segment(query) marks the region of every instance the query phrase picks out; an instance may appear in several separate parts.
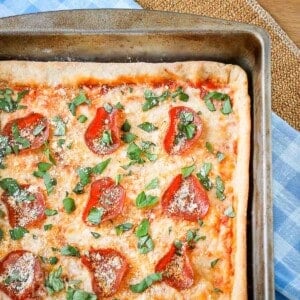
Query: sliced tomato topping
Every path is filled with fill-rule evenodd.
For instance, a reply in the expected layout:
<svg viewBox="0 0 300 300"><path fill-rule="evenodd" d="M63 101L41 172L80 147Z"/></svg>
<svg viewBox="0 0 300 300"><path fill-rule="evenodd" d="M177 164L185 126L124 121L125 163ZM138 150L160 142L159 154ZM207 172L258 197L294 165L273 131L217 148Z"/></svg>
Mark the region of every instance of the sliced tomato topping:
<svg viewBox="0 0 300 300"><path fill-rule="evenodd" d="M202 218L207 214L209 207L209 201L206 192L198 180L193 174L185 178L180 174L173 179L170 185L164 193L162 197L162 207L165 212L170 216L178 218L182 218L186 220L192 221L196 221Z"/></svg>
<svg viewBox="0 0 300 300"><path fill-rule="evenodd" d="M189 288L193 285L194 281L194 273L189 259L186 252L185 246L183 246L179 253L173 244L170 249L157 263L155 268L155 272L159 272L162 273L163 280L169 285L179 290L181 290Z"/></svg>
<svg viewBox="0 0 300 300"><path fill-rule="evenodd" d="M104 178L94 181L91 185L90 197L83 213L83 220L86 224L91 225L97 225L90 222L89 220L89 216L92 210L96 208L101 210L101 221L109 220L114 218L121 213L124 205L125 197L125 190L120 184L116 185L114 180L109 177L104 177Z"/></svg>
<svg viewBox="0 0 300 300"><path fill-rule="evenodd" d="M97 154L104 155L112 153L118 149L121 144L121 129L123 118L123 114L121 110L116 109L112 109L112 112L108 112L102 107L97 109L95 117L89 125L85 133L85 140L86 144L90 150Z"/></svg>
<svg viewBox="0 0 300 300"><path fill-rule="evenodd" d="M81 259L83 264L88 268L92 275L92 284L93 290L101 300L103 296L104 297L109 297L116 293L120 287L123 278L128 269L128 265L127 260L121 253L113 249L106 249L90 250L88 256L83 256Z"/></svg>
<svg viewBox="0 0 300 300"><path fill-rule="evenodd" d="M31 195L35 198L32 200L26 200L18 201L18 194L16 197L10 196L5 192L1 195L1 200L7 208L8 214L9 222L12 227L20 226L25 227L35 227L41 224L41 223L46 217L45 212L45 196L40 188L27 185L20 185L21 190L25 190Z"/></svg>
<svg viewBox="0 0 300 300"><path fill-rule="evenodd" d="M0 290L1 290L10 297L15 300L21 300L38 299L37 292L43 285L44 281L44 275L39 261L31 252L22 250L17 250L11 252L3 258L0 262Z"/></svg>
<svg viewBox="0 0 300 300"><path fill-rule="evenodd" d="M17 145L20 151L24 151L30 149L36 149L42 146L47 140L49 136L49 124L46 118L42 115L38 113L31 113L25 117L12 120L5 125L3 129L2 134L9 137L10 142L12 146Z"/></svg>
<svg viewBox="0 0 300 300"><path fill-rule="evenodd" d="M183 154L188 152L195 144L201 136L202 128L202 122L200 118L195 111L190 108L181 106L170 108L169 114L170 122L164 141L164 147L167 153L175 155L176 154Z"/></svg>

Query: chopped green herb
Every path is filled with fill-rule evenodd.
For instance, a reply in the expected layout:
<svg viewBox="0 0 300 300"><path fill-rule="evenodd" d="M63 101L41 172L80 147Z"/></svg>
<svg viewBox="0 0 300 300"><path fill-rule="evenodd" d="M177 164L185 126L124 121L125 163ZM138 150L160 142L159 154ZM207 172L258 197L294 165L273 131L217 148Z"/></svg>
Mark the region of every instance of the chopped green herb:
<svg viewBox="0 0 300 300"><path fill-rule="evenodd" d="M174 245L176 249L175 253L178 255L182 255L182 251L183 243L179 240L175 240L174 243Z"/></svg>
<svg viewBox="0 0 300 300"><path fill-rule="evenodd" d="M65 211L69 214L73 212L76 208L75 202L73 198L67 197L63 199L63 204Z"/></svg>
<svg viewBox="0 0 300 300"><path fill-rule="evenodd" d="M117 174L115 181L117 186L118 185L119 185L122 179L123 179L123 175L119 174Z"/></svg>
<svg viewBox="0 0 300 300"><path fill-rule="evenodd" d="M13 150L10 144L9 139L7 136L4 136L0 135L0 169L4 169L5 168L4 161L5 156L6 156L11 153L12 153Z"/></svg>
<svg viewBox="0 0 300 300"><path fill-rule="evenodd" d="M195 169L196 168L194 164L193 165L186 167L182 168L181 171L183 177L185 178L191 175L192 173Z"/></svg>
<svg viewBox="0 0 300 300"><path fill-rule="evenodd" d="M61 149L63 145L64 145L66 141L65 139L59 139L57 142L58 145Z"/></svg>
<svg viewBox="0 0 300 300"><path fill-rule="evenodd" d="M0 211L0 218L4 218L5 216L5 214L3 210L1 208Z"/></svg>
<svg viewBox="0 0 300 300"><path fill-rule="evenodd" d="M45 224L44 226L44 230L47 231L52 229L53 225L51 224Z"/></svg>
<svg viewBox="0 0 300 300"><path fill-rule="evenodd" d="M216 156L219 162L221 162L225 157L224 153L218 151L216 154Z"/></svg>
<svg viewBox="0 0 300 300"><path fill-rule="evenodd" d="M131 128L131 126L128 120L126 119L121 128L121 130L125 132L129 132Z"/></svg>
<svg viewBox="0 0 300 300"><path fill-rule="evenodd" d="M188 230L186 235L186 239L189 247L193 249L198 241L202 239L203 240L207 237L198 235L198 229L194 229L196 230Z"/></svg>
<svg viewBox="0 0 300 300"><path fill-rule="evenodd" d="M132 143L135 139L136 141L137 136L136 135L129 132L125 132L122 136L121 138L124 142L130 144L128 143Z"/></svg>
<svg viewBox="0 0 300 300"><path fill-rule="evenodd" d="M48 262L50 263L48 264L54 265L58 262L58 258L54 256L53 257L49 257Z"/></svg>
<svg viewBox="0 0 300 300"><path fill-rule="evenodd" d="M92 173L92 168L88 167L81 167L83 168L78 168L76 171L79 176L80 180L79 184L78 182L73 191L78 194L83 193L85 185L86 186L89 182L90 184L90 177Z"/></svg>
<svg viewBox="0 0 300 300"><path fill-rule="evenodd" d="M63 120L60 116L55 116L53 119L53 121L55 124L54 136L62 136L66 134L66 125Z"/></svg>
<svg viewBox="0 0 300 300"><path fill-rule="evenodd" d="M224 183L221 178L220 176L217 176L215 181L216 189L216 194L217 198L221 200L221 201L225 200L226 196L225 197L224 192L225 188Z"/></svg>
<svg viewBox="0 0 300 300"><path fill-rule="evenodd" d="M138 127L144 131L149 132L147 133L154 131L158 129L158 127L157 127L153 124L149 122L145 122L138 125Z"/></svg>
<svg viewBox="0 0 300 300"><path fill-rule="evenodd" d="M92 236L96 239L100 238L101 236L102 235L96 232L91 232Z"/></svg>
<svg viewBox="0 0 300 300"><path fill-rule="evenodd" d="M175 92L171 94L171 96L174 100L178 95L180 101L187 102L189 100L189 96L185 93L184 92L182 88L183 87L178 87L175 91Z"/></svg>
<svg viewBox="0 0 300 300"><path fill-rule="evenodd" d="M85 115L81 115L77 117L77 120L81 123L85 123L88 119Z"/></svg>
<svg viewBox="0 0 300 300"><path fill-rule="evenodd" d="M43 124L38 124L33 130L33 132L32 132L34 136L37 136L47 127Z"/></svg>
<svg viewBox="0 0 300 300"><path fill-rule="evenodd" d="M58 292L64 289L65 285L63 280L62 277L62 268L60 265L58 268L49 273L48 277L47 277L45 282L45 286L47 290L48 294L52 295L56 292Z"/></svg>
<svg viewBox="0 0 300 300"><path fill-rule="evenodd" d="M172 226L169 226L168 231L169 236L170 235L172 231Z"/></svg>
<svg viewBox="0 0 300 300"><path fill-rule="evenodd" d="M119 102L115 105L113 106L117 109L123 110L124 108L124 106Z"/></svg>
<svg viewBox="0 0 300 300"><path fill-rule="evenodd" d="M20 148L23 149L29 148L30 146L31 145L29 140L21 136L20 133L18 126L15 122L12 126L12 132L14 139L15 144L16 142L15 148L16 146L15 150L16 149L18 153L18 151Z"/></svg>
<svg viewBox="0 0 300 300"><path fill-rule="evenodd" d="M68 287L66 295L66 300L97 300L97 296L95 294L88 292L85 291L80 289L75 289Z"/></svg>
<svg viewBox="0 0 300 300"><path fill-rule="evenodd" d="M152 239L148 233L148 232L150 225L149 221L147 219L143 219L136 231L136 235L139 239L138 238L138 243L137 245L138 249L141 254L145 254L153 250L154 248L154 244Z"/></svg>
<svg viewBox="0 0 300 300"><path fill-rule="evenodd" d="M155 161L157 158L157 154L154 154L149 151L149 148L154 145L156 145L150 142L143 142L142 144L142 148L138 147L136 143L132 142L133 143L130 143L127 149L127 156L131 161L129 166L135 164L141 164L145 163L146 160L144 159L146 158L150 161Z"/></svg>
<svg viewBox="0 0 300 300"><path fill-rule="evenodd" d="M48 196L54 189L54 188L57 184L57 180L55 178L51 177L49 173L45 173L43 177L45 186L47 191Z"/></svg>
<svg viewBox="0 0 300 300"><path fill-rule="evenodd" d="M80 257L80 253L78 249L78 248L75 247L68 244L69 245L67 245L62 248L61 249L61 255L67 256L71 256Z"/></svg>
<svg viewBox="0 0 300 300"><path fill-rule="evenodd" d="M131 223L125 223L118 225L115 227L117 235L119 235L126 231L129 231L133 226L133 224Z"/></svg>
<svg viewBox="0 0 300 300"><path fill-rule="evenodd" d="M17 99L14 94L14 93L11 89L8 88L0 90L0 110L4 111L5 112L13 112L19 109L22 109L27 107L19 104L19 103L25 95L29 93L29 90L24 90L20 92L18 92L17 97Z"/></svg>
<svg viewBox="0 0 300 300"><path fill-rule="evenodd" d="M13 198L16 202L31 201L35 200L35 196L27 191L27 190L21 188L16 180L12 178L2 178L4 179L0 180L0 186L9 196L13 197Z"/></svg>
<svg viewBox="0 0 300 300"><path fill-rule="evenodd" d="M111 113L113 110L113 106L112 105L108 103L104 103L104 105L103 106L106 111L106 112Z"/></svg>
<svg viewBox="0 0 300 300"><path fill-rule="evenodd" d="M159 185L159 180L157 177L153 179L146 185L145 190L149 190L157 188Z"/></svg>
<svg viewBox="0 0 300 300"><path fill-rule="evenodd" d="M57 212L59 211L47 208L46 210L45 208L45 215L48 216L53 216L59 213Z"/></svg>
<svg viewBox="0 0 300 300"><path fill-rule="evenodd" d="M136 284L130 285L130 290L135 293L141 293L145 291L147 289L153 284L162 280L162 273L152 273L146 277L140 282Z"/></svg>
<svg viewBox="0 0 300 300"><path fill-rule="evenodd" d="M213 186L212 182L211 181L208 176L212 168L212 164L210 163L204 163L201 167L199 173L196 174L199 180L203 186L206 190L211 190Z"/></svg>
<svg viewBox="0 0 300 300"><path fill-rule="evenodd" d="M137 196L136 201L136 206L139 208L147 208L152 206L156 204L157 204L158 200L158 196L146 195L144 191Z"/></svg>
<svg viewBox="0 0 300 300"><path fill-rule="evenodd" d="M4 233L1 227L0 230L0 243L2 241L4 237Z"/></svg>
<svg viewBox="0 0 300 300"><path fill-rule="evenodd" d="M167 90L165 91L160 95L159 96L154 94L153 92L149 90L145 90L144 95L146 102L142 105L142 109L143 111L147 111L153 108L154 107L159 105L159 103L164 101L170 96L170 92Z"/></svg>
<svg viewBox="0 0 300 300"><path fill-rule="evenodd" d="M111 160L111 158L108 159L98 164L94 167L92 169L92 173L96 174L100 174L98 175L102 174L107 167Z"/></svg>
<svg viewBox="0 0 300 300"><path fill-rule="evenodd" d="M218 288L214 288L213 291L213 292L218 293L223 293L223 291L222 290Z"/></svg>
<svg viewBox="0 0 300 300"><path fill-rule="evenodd" d="M93 224L96 225L100 224L104 211L104 209L102 207L100 208L93 207L89 212L88 217L88 221Z"/></svg>
<svg viewBox="0 0 300 300"><path fill-rule="evenodd" d="M43 151L49 161L54 165L56 165L56 162L54 158L51 154L51 150L50 149L49 144L47 141L44 145L44 149Z"/></svg>
<svg viewBox="0 0 300 300"><path fill-rule="evenodd" d="M223 101L221 112L226 115L232 112L231 104L230 99L228 95L223 93L217 92L213 91L215 92L209 92L204 98L205 103L207 107L210 111L215 111L216 109L212 101L213 99L216 100Z"/></svg>
<svg viewBox="0 0 300 300"><path fill-rule="evenodd" d="M206 142L206 144L205 145L207 150L211 153L215 152L214 151L212 144L210 142Z"/></svg>
<svg viewBox="0 0 300 300"><path fill-rule="evenodd" d="M216 264L217 264L220 259L218 258L212 261L211 262L211 268L214 268Z"/></svg>
<svg viewBox="0 0 300 300"><path fill-rule="evenodd" d="M193 123L194 119L194 117L192 113L190 112L181 112L180 115L180 121L177 128L178 128L178 132L175 137L175 144L177 144L181 141L179 140L185 139L189 140L193 138L195 135L197 130L197 126Z"/></svg>
<svg viewBox="0 0 300 300"><path fill-rule="evenodd" d="M18 226L20 227L16 227L10 230L9 229L10 236L12 240L19 240L23 238L26 233L30 233L29 232L26 228L22 227Z"/></svg>
<svg viewBox="0 0 300 300"><path fill-rule="evenodd" d="M105 130L103 133L101 138L100 141L103 145L108 146L113 144L112 136L111 134L111 130Z"/></svg>
<svg viewBox="0 0 300 300"><path fill-rule="evenodd" d="M236 215L234 210L232 206L232 205L228 207L224 212L225 215L231 218L234 218Z"/></svg>
<svg viewBox="0 0 300 300"><path fill-rule="evenodd" d="M204 221L200 219L198 221L199 226L202 227L204 225Z"/></svg>
<svg viewBox="0 0 300 300"><path fill-rule="evenodd" d="M68 105L69 109L73 116L76 116L76 110L79 105L86 104L90 104L90 100L87 99L84 93L81 92L81 93L72 100Z"/></svg>

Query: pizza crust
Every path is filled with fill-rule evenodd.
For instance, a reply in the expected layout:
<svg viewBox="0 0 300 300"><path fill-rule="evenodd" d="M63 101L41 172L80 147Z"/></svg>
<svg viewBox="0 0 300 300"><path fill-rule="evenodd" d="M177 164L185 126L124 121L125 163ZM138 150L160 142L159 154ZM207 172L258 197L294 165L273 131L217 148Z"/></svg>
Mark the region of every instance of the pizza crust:
<svg viewBox="0 0 300 300"><path fill-rule="evenodd" d="M231 295L231 299L247 299L246 260L246 231L247 209L249 178L250 134L250 100L248 93L247 75L240 67L233 65L226 65L221 63L201 61L180 62L172 63L91 63L69 62L38 62L16 61L0 61L0 82L6 82L10 85L21 86L41 86L54 87L63 86L76 87L86 84L97 82L114 86L121 84L146 84L153 81L173 80L180 83L189 82L195 84L199 82L211 81L217 85L226 86L229 90L234 92L234 103L235 113L238 117L239 121L236 128L238 137L237 144L238 151L236 159L236 168L234 172L232 181L235 191L234 208L237 216L233 219L233 235L234 239L232 261L234 271Z"/></svg>

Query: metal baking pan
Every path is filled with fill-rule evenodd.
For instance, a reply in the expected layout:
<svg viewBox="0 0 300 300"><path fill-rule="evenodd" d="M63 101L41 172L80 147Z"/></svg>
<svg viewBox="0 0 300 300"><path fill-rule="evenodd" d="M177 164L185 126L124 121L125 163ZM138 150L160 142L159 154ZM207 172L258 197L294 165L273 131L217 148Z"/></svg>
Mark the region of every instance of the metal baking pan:
<svg viewBox="0 0 300 300"><path fill-rule="evenodd" d="M274 299L272 208L271 183L271 162L270 125L271 103L270 74L270 43L267 34L260 28L249 25L186 14L139 10L75 10L35 14L0 19L0 60L10 59L48 61L85 61L118 62L145 61L149 62L199 60L209 60L240 65L247 72L249 81L249 91L252 101L252 143L250 173L251 174L248 216L248 297L256 299Z"/></svg>

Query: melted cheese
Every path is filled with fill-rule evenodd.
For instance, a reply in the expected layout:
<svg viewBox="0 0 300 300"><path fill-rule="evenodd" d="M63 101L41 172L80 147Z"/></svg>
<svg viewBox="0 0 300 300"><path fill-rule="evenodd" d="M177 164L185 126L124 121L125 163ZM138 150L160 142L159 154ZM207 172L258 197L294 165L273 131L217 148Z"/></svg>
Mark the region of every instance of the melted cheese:
<svg viewBox="0 0 300 300"><path fill-rule="evenodd" d="M71 280L78 279L83 280L82 289L92 292L90 275L78 258L62 257L56 252L51 251L51 247L60 248L66 244L70 244L79 248L82 254L92 248L114 248L124 254L128 261L130 270L123 280L121 287L113 297L123 299L230 299L233 274L232 264L233 238L233 221L224 216L224 210L230 205L235 206L235 197L232 179L236 162L236 154L234 150L234 142L238 139L237 128L238 117L234 112L227 116L222 115L219 111L210 112L200 97L198 89L188 86L184 90L189 96L189 102L167 100L147 112L143 112L141 108L144 99L143 92L150 88L157 95L161 94L167 87L152 88L145 85L133 86L133 91L125 85L109 89L106 94L99 93L99 87L82 86L91 102L90 106L82 105L77 108L77 116L84 113L88 118L87 123L81 123L71 115L67 104L79 93L80 89L61 86L55 88L39 87L31 87L29 95L21 102L29 108L1 115L2 126L9 121L34 111L43 114L50 121L56 116L61 116L66 123L67 128L65 136L57 137L50 133L50 149L58 163L48 171L58 182L52 193L46 199L47 207L58 210L58 215L47 217L46 224L53 223L53 228L47 232L42 229L33 229L19 241L12 241L7 236L1 245L0 258L14 249L25 249L43 257L58 256L60 260L58 264L63 266L63 274ZM210 206L209 211L203 220L204 224L200 229L199 234L207 238L198 242L194 250L188 252L195 275L195 281L192 287L186 290L178 291L163 282L157 283L140 295L130 292L128 286L141 280L154 271L155 264L167 252L174 240L184 237L187 230L199 228L198 224L194 222L176 220L162 214L160 204L150 209L139 209L134 205L137 196L153 178L159 177L159 187L147 193L160 197L176 175L180 173L182 168L195 163L198 171L203 162L210 162L214 165L209 177L214 181L215 177L220 174L225 183L225 200L221 202L215 195L215 188L208 192ZM133 174L126 176L127 172L120 167L129 163L126 153L127 145L123 145L111 155L98 156L89 150L84 141L84 132L96 114L96 109L106 103L114 105L119 102L125 106L124 112L132 127L130 132L138 136L136 142L139 146L142 141L150 141L156 145L154 151L158 156L157 161L129 167ZM85 188L85 193L78 195L71 192L79 180L76 170L79 167L92 167L109 157L113 158L102 175L93 176L93 180L106 176L114 179L119 174L125 175L121 183L126 191L126 200L122 214L111 221L102 222L99 227L88 227L82 220L82 213L89 197L90 183ZM185 156L167 155L163 147L163 141L169 122L168 112L171 107L183 105L191 108L197 112L200 111L204 127L201 137L191 153ZM7 156L6 161L8 168L1 171L1 177L12 177L21 183L28 183L45 190L43 180L31 175L39 162L48 160L41 150ZM145 216L151 223L149 232L155 244L154 250L145 255L139 253L137 249L137 238L131 229L117 237L114 226L126 222L130 222L137 226ZM184 200L189 192L184 185L175 197L174 209L184 206L192 212L195 208L192 201L187 205ZM62 202L66 192L76 201L76 209L71 215L64 212ZM215 155L208 152L204 146L208 140L213 146L215 151L225 152L225 160L220 164ZM109 272L103 272L100 268L96 274L97 278L109 287L113 279ZM149 134L136 126L144 122L151 122L159 129ZM64 292L50 296L43 295L45 299L64 299ZM212 269L209 263L216 258L220 259L217 265ZM7 218L0 220L2 227L9 228ZM90 231L95 231L101 234L100 239L94 239ZM60 148L57 141L62 138L67 141ZM224 292L218 295L212 291L217 287ZM118 262L113 261L109 263L117 268ZM37 235L37 239L33 239L32 234ZM49 271L53 266L45 266ZM218 90L227 92L228 88Z"/></svg>

